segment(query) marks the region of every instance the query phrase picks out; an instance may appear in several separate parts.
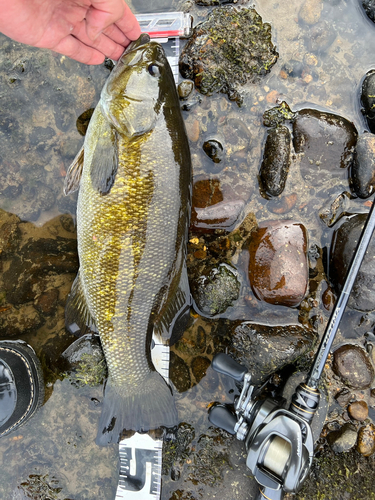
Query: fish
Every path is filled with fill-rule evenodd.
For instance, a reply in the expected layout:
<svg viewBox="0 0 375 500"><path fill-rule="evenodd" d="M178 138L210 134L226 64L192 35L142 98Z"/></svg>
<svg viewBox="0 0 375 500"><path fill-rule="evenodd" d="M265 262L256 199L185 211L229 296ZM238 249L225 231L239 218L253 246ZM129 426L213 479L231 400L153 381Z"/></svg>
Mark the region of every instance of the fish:
<svg viewBox="0 0 375 500"><path fill-rule="evenodd" d="M67 195L79 189L77 205L77 241L80 266L67 301L65 319L68 330L81 335L91 330L99 334L108 370L96 443L103 446L119 441L124 430L144 432L161 427L171 428L179 422L172 388L155 368L151 356L152 336L157 334L167 344L182 334L188 320L191 303L186 264L188 230L191 208L191 159L188 141L173 74L161 45L143 34L129 45L108 77L88 127L82 150L77 155L67 172L63 191Z"/></svg>

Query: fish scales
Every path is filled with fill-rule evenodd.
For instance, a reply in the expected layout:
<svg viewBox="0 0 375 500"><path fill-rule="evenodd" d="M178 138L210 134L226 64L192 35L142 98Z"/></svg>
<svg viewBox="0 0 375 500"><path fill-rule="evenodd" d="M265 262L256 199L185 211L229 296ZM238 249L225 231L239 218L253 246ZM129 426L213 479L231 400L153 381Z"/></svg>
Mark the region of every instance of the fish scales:
<svg viewBox="0 0 375 500"><path fill-rule="evenodd" d="M94 324L99 333L108 368L108 376L97 440L99 445L117 441L123 429L142 430L177 424L177 415L171 390L152 364L151 355L151 337L154 326L168 323L172 326L164 332L166 338L170 337L175 320L189 309L190 297L186 276L186 253L187 231L190 211L191 165L188 143L172 73L163 51L159 45L142 36L125 53L120 62L122 66L114 70L102 92L102 97L91 119L85 140L82 170L79 176L79 194L77 208L77 229L80 270L68 301L67 312L68 324L77 311L86 318L86 325ZM67 175L66 185L78 183L72 180L77 166L73 164ZM144 101L149 102L151 109L144 106ZM175 305L181 303L182 295L184 307Z"/></svg>

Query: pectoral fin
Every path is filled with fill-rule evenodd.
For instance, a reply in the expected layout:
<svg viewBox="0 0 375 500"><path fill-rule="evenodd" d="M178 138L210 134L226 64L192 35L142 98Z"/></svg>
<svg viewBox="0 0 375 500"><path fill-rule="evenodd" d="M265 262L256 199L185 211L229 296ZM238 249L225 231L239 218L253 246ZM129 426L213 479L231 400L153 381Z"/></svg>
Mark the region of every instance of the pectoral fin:
<svg viewBox="0 0 375 500"><path fill-rule="evenodd" d="M65 178L64 187L63 191L66 196L78 190L82 174L83 167L84 161L84 147L82 146L80 150L69 167L68 171Z"/></svg>
<svg viewBox="0 0 375 500"><path fill-rule="evenodd" d="M65 310L65 326L69 332L79 337L89 332L89 330L97 332L95 322L90 312L84 295L79 272L72 286L70 294L69 294Z"/></svg>
<svg viewBox="0 0 375 500"><path fill-rule="evenodd" d="M104 120L101 126L100 132L93 155L90 168L90 175L93 188L98 191L101 195L105 195L109 193L114 182L118 166L118 140L116 130L108 121Z"/></svg>

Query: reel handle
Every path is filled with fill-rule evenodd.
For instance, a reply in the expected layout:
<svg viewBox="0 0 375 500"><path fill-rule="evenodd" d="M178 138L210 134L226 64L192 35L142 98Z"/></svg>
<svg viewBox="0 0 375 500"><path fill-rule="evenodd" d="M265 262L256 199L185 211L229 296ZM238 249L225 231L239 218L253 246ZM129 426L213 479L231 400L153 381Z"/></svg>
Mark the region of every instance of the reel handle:
<svg viewBox="0 0 375 500"><path fill-rule="evenodd" d="M215 355L212 361L212 368L217 372L221 374L226 375L232 378L238 382L242 382L246 373L247 373L247 369L225 353L220 353Z"/></svg>
<svg viewBox="0 0 375 500"><path fill-rule="evenodd" d="M259 494L256 498L256 500L281 500L283 497L284 493L282 489L281 488L277 490L269 488L270 487L265 487L262 489L260 489Z"/></svg>
<svg viewBox="0 0 375 500"><path fill-rule="evenodd" d="M217 427L221 428L225 430L232 435L236 434L235 427L237 423L237 418L229 409L222 405L218 404L219 405L212 406L209 411L208 418L211 423Z"/></svg>

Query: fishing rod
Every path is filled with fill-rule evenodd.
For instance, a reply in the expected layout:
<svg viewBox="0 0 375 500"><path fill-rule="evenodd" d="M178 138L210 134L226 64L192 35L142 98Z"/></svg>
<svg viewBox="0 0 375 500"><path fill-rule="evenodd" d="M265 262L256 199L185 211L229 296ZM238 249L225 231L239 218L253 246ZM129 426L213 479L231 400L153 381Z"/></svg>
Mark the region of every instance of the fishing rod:
<svg viewBox="0 0 375 500"><path fill-rule="evenodd" d="M260 494L257 499L281 500L285 492L294 493L300 489L309 472L314 454L314 440L310 424L318 408L320 397L318 385L352 289L375 227L375 204L373 202L350 265L343 288L331 314L312 366L305 382L300 384L294 392L289 409L285 407L286 401L282 398L261 397L264 385L258 388L251 384L251 375L246 368L224 353L216 354L211 365L216 372L230 377L242 386L241 394L234 404L235 414L223 404L215 404L209 411L209 419L211 423L236 436L237 440L244 441L247 457L246 464L260 486Z"/></svg>

